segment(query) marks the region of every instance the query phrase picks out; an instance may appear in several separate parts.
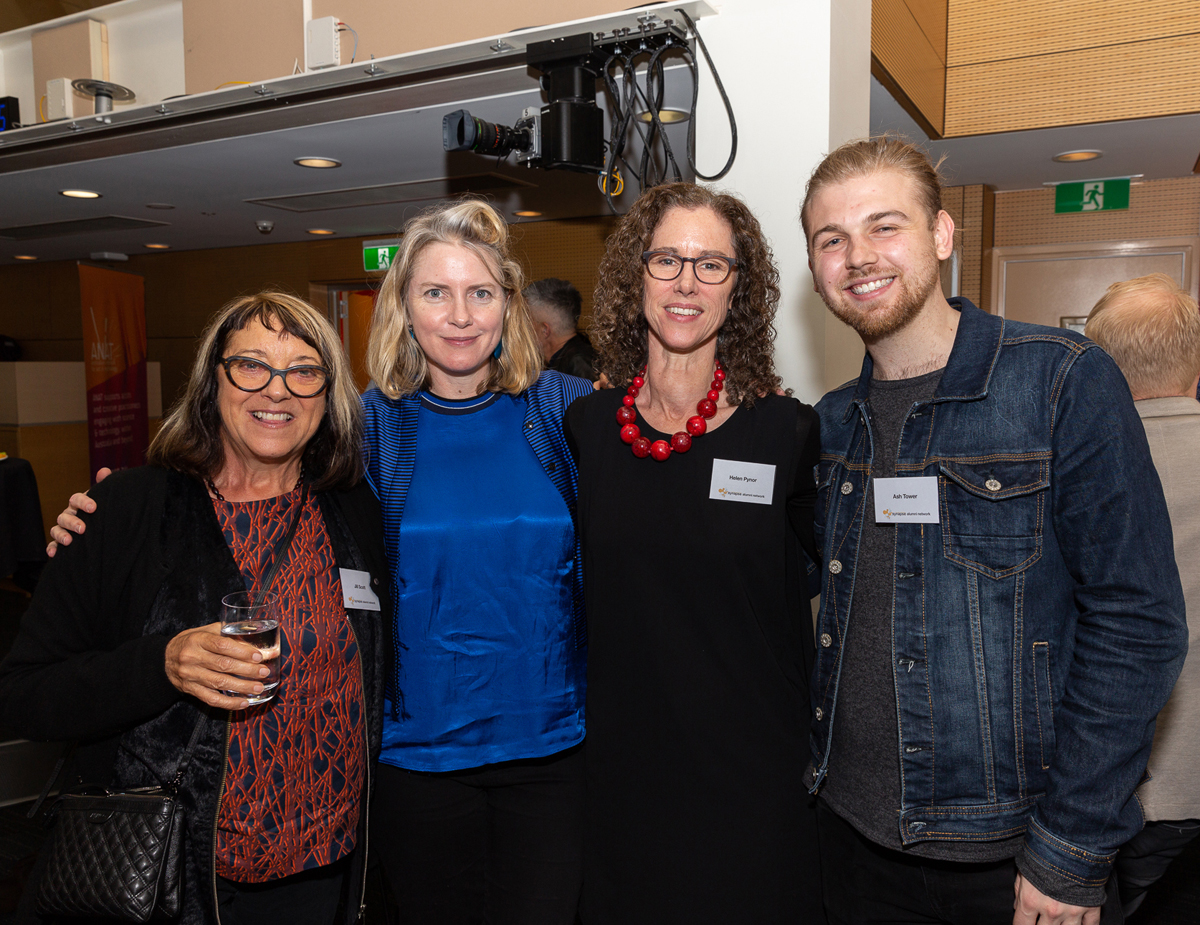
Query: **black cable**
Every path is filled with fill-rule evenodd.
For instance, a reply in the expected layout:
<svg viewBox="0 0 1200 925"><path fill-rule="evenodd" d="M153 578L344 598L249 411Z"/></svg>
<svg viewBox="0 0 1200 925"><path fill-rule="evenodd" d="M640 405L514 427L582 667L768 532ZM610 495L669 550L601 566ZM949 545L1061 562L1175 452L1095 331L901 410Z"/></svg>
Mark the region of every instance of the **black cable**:
<svg viewBox="0 0 1200 925"><path fill-rule="evenodd" d="M685 10L676 7L675 12L679 13L686 22L702 52L711 72L727 113L731 132L731 149L725 165L717 174L710 176L702 174L697 167L694 159L695 121L698 93L698 62L693 64L693 96L690 114L688 134L688 161L696 177L708 181L719 180L729 172L736 157L738 141L736 122L732 107L717 70L708 52L705 44L694 22ZM695 55L691 52L691 57L695 63Z"/></svg>
<svg viewBox="0 0 1200 925"><path fill-rule="evenodd" d="M677 46L673 43L662 47L655 52L651 59L647 75L647 90L651 89L651 77L657 75L657 92L654 96L654 104L650 109L653 120L661 135L665 154L664 174L668 163L672 169L675 182L682 182L683 178L671 146L669 137L662 124L660 115L665 98L665 69L660 59L663 54Z"/></svg>

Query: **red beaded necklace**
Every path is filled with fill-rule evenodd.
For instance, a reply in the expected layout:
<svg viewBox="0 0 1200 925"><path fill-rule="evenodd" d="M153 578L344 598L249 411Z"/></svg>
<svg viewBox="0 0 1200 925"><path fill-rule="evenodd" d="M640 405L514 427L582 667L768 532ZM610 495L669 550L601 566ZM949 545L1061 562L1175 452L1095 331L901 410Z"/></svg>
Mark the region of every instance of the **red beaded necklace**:
<svg viewBox="0 0 1200 925"><path fill-rule="evenodd" d="M635 424L636 414L634 407L636 399L645 383L646 366L633 378L616 416L621 425L620 436L625 443L629 444L634 455L639 458L651 456L658 461L665 461L673 452L684 453L691 449L692 438L703 435L707 429L706 419L714 417L717 412L717 405L726 375L719 360L717 360L710 389L705 397L697 405L697 414L686 421L686 431L676 432L669 441L659 440L653 442L641 436L639 427Z"/></svg>

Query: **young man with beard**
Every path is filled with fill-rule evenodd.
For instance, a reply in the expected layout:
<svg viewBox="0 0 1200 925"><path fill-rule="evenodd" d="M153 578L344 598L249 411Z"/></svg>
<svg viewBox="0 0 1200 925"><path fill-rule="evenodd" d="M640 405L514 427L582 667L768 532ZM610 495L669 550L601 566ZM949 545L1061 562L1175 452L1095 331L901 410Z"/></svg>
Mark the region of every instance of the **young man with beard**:
<svg viewBox="0 0 1200 925"><path fill-rule="evenodd" d="M1071 332L1004 320L941 293L938 263L952 252L954 223L942 209L938 174L922 152L893 138L847 144L826 158L810 178L801 215L816 288L834 315L857 330L867 348L861 375L819 402L822 442L816 527L823 554L817 665L812 684L814 761L806 783L819 794L825 902L832 922L1088 925L1121 921L1119 901L1107 884L1115 851L1143 825L1134 793L1146 764L1157 712L1170 693L1187 647L1183 603L1163 494L1125 379L1100 348Z"/></svg>

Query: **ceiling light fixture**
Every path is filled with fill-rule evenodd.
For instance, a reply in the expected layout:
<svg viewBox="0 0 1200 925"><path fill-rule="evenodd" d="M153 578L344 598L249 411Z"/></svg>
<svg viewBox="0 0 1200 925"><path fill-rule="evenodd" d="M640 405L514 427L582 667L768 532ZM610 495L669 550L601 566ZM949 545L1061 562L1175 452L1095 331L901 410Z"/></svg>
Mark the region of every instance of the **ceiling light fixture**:
<svg viewBox="0 0 1200 925"><path fill-rule="evenodd" d="M161 243L147 243L143 246L148 249L161 250L170 249L171 246L169 244Z"/></svg>
<svg viewBox="0 0 1200 925"><path fill-rule="evenodd" d="M322 228L314 228L310 229L307 229L307 233L315 235L332 235L336 233L334 230Z"/></svg>
<svg viewBox="0 0 1200 925"><path fill-rule="evenodd" d="M513 212L513 215L519 217L540 217L543 213L539 211L527 210L518 210Z"/></svg>
<svg viewBox="0 0 1200 925"><path fill-rule="evenodd" d="M302 157L294 160L293 163L299 166L310 168L317 168L321 169L336 168L342 166L341 161L332 158L322 157Z"/></svg>
<svg viewBox="0 0 1200 925"><path fill-rule="evenodd" d="M1053 161L1061 163L1071 163L1088 161L1097 159L1101 157L1103 152L1099 150L1073 150L1060 153L1052 157Z"/></svg>
<svg viewBox="0 0 1200 925"><path fill-rule="evenodd" d="M34 255L13 255L13 258L17 260L28 261L33 261L39 259Z"/></svg>
<svg viewBox="0 0 1200 925"><path fill-rule="evenodd" d="M672 124L686 122L690 117L689 111L671 108L659 110L659 121L664 124ZM648 111L641 111L636 114L636 118L640 121L646 123L652 122L652 114Z"/></svg>
<svg viewBox="0 0 1200 925"><path fill-rule="evenodd" d="M60 195L70 198L85 199L96 199L101 198L101 194L95 191L79 189L64 189L59 191Z"/></svg>

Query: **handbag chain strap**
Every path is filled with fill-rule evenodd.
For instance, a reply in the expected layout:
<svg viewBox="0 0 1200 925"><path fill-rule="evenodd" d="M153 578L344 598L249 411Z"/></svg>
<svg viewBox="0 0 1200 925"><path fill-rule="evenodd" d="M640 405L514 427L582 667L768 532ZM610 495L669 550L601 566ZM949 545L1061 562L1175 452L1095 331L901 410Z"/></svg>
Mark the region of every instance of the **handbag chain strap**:
<svg viewBox="0 0 1200 925"><path fill-rule="evenodd" d="M298 528L308 497L308 482L302 479L302 491L296 511L286 532L277 543L272 553L272 564L262 581L260 588L255 597L255 604L260 604L269 592L281 568L289 557L292 541ZM191 760L192 754L208 718L202 708L173 778L169 784L164 784L162 788L174 797ZM76 743L72 742L67 745L57 761L46 783L34 804L25 816L32 819L44 803L73 751ZM158 775L142 757L122 744L123 748L144 766L157 779Z"/></svg>

